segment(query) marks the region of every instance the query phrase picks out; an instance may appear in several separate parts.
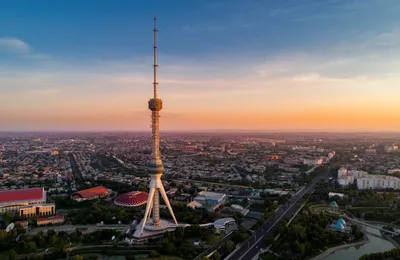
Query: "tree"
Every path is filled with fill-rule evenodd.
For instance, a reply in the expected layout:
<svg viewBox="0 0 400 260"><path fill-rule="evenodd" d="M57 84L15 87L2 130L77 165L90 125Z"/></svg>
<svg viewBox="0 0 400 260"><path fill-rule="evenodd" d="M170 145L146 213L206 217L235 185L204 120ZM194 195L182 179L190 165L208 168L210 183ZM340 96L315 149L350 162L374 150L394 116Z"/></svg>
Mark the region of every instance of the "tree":
<svg viewBox="0 0 400 260"><path fill-rule="evenodd" d="M269 235L269 236L265 238L265 240L266 244L271 245L275 242L274 237L271 235Z"/></svg>
<svg viewBox="0 0 400 260"><path fill-rule="evenodd" d="M238 225L241 225L243 221L244 217L240 212L234 212L233 215L233 217Z"/></svg>
<svg viewBox="0 0 400 260"><path fill-rule="evenodd" d="M159 254L156 250L152 250L149 256L152 258L155 258L159 256Z"/></svg>
<svg viewBox="0 0 400 260"><path fill-rule="evenodd" d="M53 229L49 229L47 232L48 237L49 236L51 236L55 235L55 231Z"/></svg>
<svg viewBox="0 0 400 260"><path fill-rule="evenodd" d="M5 240L7 237L7 232L4 230L0 230L0 241Z"/></svg>
<svg viewBox="0 0 400 260"><path fill-rule="evenodd" d="M162 246L162 252L168 255L174 253L175 249L175 248L174 244L168 241L165 242L167 243L163 243Z"/></svg>
<svg viewBox="0 0 400 260"><path fill-rule="evenodd" d="M17 259L17 253L13 250L12 249L9 253L9 260L13 260Z"/></svg>
<svg viewBox="0 0 400 260"><path fill-rule="evenodd" d="M26 245L26 251L30 253L31 252L35 252L37 247L36 248L36 243L32 241L30 243L29 241Z"/></svg>
<svg viewBox="0 0 400 260"><path fill-rule="evenodd" d="M125 256L125 260L136 260L136 257L133 255L127 255L129 256Z"/></svg>
<svg viewBox="0 0 400 260"><path fill-rule="evenodd" d="M177 227L175 231L175 234L177 238L184 238L185 236L185 229L181 227Z"/></svg>
<svg viewBox="0 0 400 260"><path fill-rule="evenodd" d="M231 240L229 240L225 243L224 248L223 246L225 252L231 252L235 247L235 243Z"/></svg>
<svg viewBox="0 0 400 260"><path fill-rule="evenodd" d="M12 219L11 213L10 212L5 212L7 213L4 213L3 217L4 223L5 221L6 226L10 224Z"/></svg>
<svg viewBox="0 0 400 260"><path fill-rule="evenodd" d="M221 256L220 255L217 250L212 256L211 254L210 260L219 260Z"/></svg>

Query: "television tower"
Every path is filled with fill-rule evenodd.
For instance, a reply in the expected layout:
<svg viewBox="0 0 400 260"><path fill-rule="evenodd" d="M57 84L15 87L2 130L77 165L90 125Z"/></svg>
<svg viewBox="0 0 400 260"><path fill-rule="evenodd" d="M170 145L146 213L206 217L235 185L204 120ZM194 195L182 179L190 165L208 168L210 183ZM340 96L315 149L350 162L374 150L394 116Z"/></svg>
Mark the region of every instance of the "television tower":
<svg viewBox="0 0 400 260"><path fill-rule="evenodd" d="M157 76L157 56L156 35L157 31L156 26L156 18L154 18L154 27L153 31L154 35L154 44L153 51L154 59L153 68L154 72L153 87L154 94L153 98L149 100L148 105L152 113L151 115L152 125L152 150L151 159L148 164L148 168L150 172L151 179L149 187L150 189L146 209L140 233L141 235L147 222L152 212L152 223L153 229L161 226L159 203L159 196L161 194L173 218L176 225L178 225L164 188L162 184L161 177L164 171L164 167L161 158L159 147L160 142L159 127L159 113L162 108L162 101L157 94L158 87Z"/></svg>

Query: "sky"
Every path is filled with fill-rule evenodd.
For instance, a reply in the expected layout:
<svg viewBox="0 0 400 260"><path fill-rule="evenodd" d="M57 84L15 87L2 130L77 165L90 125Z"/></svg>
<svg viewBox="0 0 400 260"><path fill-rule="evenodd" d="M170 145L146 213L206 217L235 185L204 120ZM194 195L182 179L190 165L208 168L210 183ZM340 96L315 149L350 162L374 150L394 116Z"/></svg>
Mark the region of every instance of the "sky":
<svg viewBox="0 0 400 260"><path fill-rule="evenodd" d="M116 1L102 0L36 0L2 0L0 4L0 131L137 131L150 130L150 114L147 103L152 94L153 16L157 15L159 70L159 94L163 101L160 131L252 130L259 131L364 131L400 131L400 1L396 0L184 0L120 0Z"/></svg>

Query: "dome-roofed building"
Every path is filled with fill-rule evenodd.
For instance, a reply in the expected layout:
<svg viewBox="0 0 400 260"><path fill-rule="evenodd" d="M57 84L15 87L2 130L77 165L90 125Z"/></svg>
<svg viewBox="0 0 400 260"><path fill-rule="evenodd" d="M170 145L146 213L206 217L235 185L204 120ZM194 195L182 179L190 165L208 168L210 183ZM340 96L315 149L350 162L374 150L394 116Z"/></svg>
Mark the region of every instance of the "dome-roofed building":
<svg viewBox="0 0 400 260"><path fill-rule="evenodd" d="M334 220L330 225L330 229L336 231L344 233L351 233L352 229L350 224L349 226L344 219L340 218L335 222Z"/></svg>
<svg viewBox="0 0 400 260"><path fill-rule="evenodd" d="M340 230L344 230L344 226L338 222L337 222L335 226L335 229Z"/></svg>
<svg viewBox="0 0 400 260"><path fill-rule="evenodd" d="M148 193L140 191L133 191L117 196L114 200L114 204L118 206L125 207L135 207L143 205L147 203L148 197Z"/></svg>
<svg viewBox="0 0 400 260"><path fill-rule="evenodd" d="M340 218L337 220L337 224L338 223L342 225L346 225L346 221L344 219Z"/></svg>

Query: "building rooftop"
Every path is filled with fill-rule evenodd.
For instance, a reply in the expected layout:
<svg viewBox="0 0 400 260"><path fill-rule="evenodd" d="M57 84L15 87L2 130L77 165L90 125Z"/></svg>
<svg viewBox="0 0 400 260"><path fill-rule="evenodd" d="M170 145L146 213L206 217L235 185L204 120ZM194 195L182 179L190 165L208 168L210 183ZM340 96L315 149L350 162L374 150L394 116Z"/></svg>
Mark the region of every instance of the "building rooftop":
<svg viewBox="0 0 400 260"><path fill-rule="evenodd" d="M64 216L62 215L57 215L53 216L43 217L38 217L37 221L41 222L39 221L55 220L63 220L64 218Z"/></svg>
<svg viewBox="0 0 400 260"><path fill-rule="evenodd" d="M16 201L40 200L45 198L45 192L43 188L31 188L27 189L11 190L0 191L0 203L4 203Z"/></svg>
<svg viewBox="0 0 400 260"><path fill-rule="evenodd" d="M72 197L75 198L89 198L94 196L98 196L106 194L109 192L108 189L103 186L97 186L95 187L79 191L72 194Z"/></svg>
<svg viewBox="0 0 400 260"><path fill-rule="evenodd" d="M145 204L147 204L146 203L148 199L148 193L139 191L133 191L118 196L115 198L114 203L119 206L130 207L139 206Z"/></svg>
<svg viewBox="0 0 400 260"><path fill-rule="evenodd" d="M229 218L224 218L216 220L214 223L214 227L217 228L224 228L227 223L235 223L235 220L233 218L227 217Z"/></svg>
<svg viewBox="0 0 400 260"><path fill-rule="evenodd" d="M202 198L203 197L205 199L209 198L210 199L214 199L219 200L225 197L226 195L223 193L210 192L206 191L201 191L201 193L200 191L196 197L196 199Z"/></svg>

